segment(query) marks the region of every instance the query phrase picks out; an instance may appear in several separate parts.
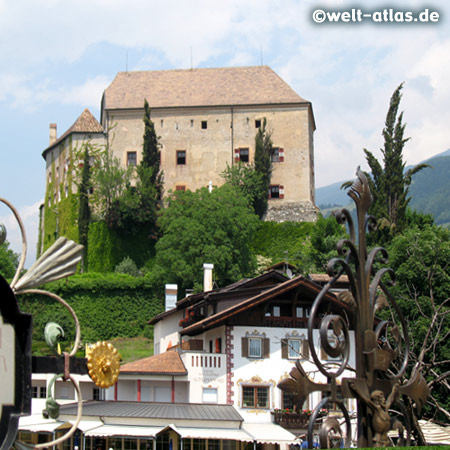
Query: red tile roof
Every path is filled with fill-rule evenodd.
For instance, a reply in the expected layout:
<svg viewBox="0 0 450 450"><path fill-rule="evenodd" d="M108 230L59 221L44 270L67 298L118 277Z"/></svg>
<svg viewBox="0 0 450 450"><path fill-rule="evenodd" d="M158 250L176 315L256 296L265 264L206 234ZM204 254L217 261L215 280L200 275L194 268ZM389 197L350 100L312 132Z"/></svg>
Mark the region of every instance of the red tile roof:
<svg viewBox="0 0 450 450"><path fill-rule="evenodd" d="M249 67L208 68L185 70L145 71L129 72L119 72L113 81L104 93L104 110L114 109L143 108L146 98L151 108L172 107L248 105L287 104L310 104L301 97L268 66Z"/></svg>
<svg viewBox="0 0 450 450"><path fill-rule="evenodd" d="M46 151L53 147L57 145L61 142L72 133L103 133L103 128L97 120L91 113L88 108L86 108L69 129L65 132L53 143L43 152L44 159Z"/></svg>
<svg viewBox="0 0 450 450"><path fill-rule="evenodd" d="M163 374L164 375L186 375L187 371L181 358L178 352L174 351L170 351L138 360L121 366L120 371L122 373Z"/></svg>

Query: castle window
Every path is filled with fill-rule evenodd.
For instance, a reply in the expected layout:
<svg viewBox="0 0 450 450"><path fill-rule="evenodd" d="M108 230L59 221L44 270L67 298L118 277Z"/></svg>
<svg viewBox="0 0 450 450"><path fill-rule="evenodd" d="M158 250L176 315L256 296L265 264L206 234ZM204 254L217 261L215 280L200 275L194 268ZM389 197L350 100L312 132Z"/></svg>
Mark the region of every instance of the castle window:
<svg viewBox="0 0 450 450"><path fill-rule="evenodd" d="M160 124L161 124L161 128L163 128L164 124L164 122L162 118Z"/></svg>
<svg viewBox="0 0 450 450"><path fill-rule="evenodd" d="M271 185L269 188L269 198L272 199L283 199L284 197L284 187L281 185Z"/></svg>
<svg viewBox="0 0 450 450"><path fill-rule="evenodd" d="M127 165L130 166L136 166L137 164L137 153L135 152L127 152Z"/></svg>
<svg viewBox="0 0 450 450"><path fill-rule="evenodd" d="M246 163L250 162L249 161L249 149L247 148L241 148L240 151L240 161Z"/></svg>
<svg viewBox="0 0 450 450"><path fill-rule="evenodd" d="M201 129L207 129L207 121L201 121Z"/></svg>
<svg viewBox="0 0 450 450"><path fill-rule="evenodd" d="M255 128L260 128L261 126L261 121L260 119L256 119L255 122Z"/></svg>
<svg viewBox="0 0 450 450"><path fill-rule="evenodd" d="M193 127L194 125L194 120L191 119L190 122L190 126Z"/></svg>
<svg viewBox="0 0 450 450"><path fill-rule="evenodd" d="M184 185L177 185L175 188L176 191L186 191L186 186Z"/></svg>
<svg viewBox="0 0 450 450"><path fill-rule="evenodd" d="M269 386L242 386L242 404L244 408L258 408L265 409L269 408Z"/></svg>
<svg viewBox="0 0 450 450"><path fill-rule="evenodd" d="M279 147L273 147L273 152L271 156L272 163L273 162L283 162L284 160L284 149Z"/></svg>
<svg viewBox="0 0 450 450"><path fill-rule="evenodd" d="M185 165L186 163L186 151L182 150L176 152L177 161L177 165Z"/></svg>

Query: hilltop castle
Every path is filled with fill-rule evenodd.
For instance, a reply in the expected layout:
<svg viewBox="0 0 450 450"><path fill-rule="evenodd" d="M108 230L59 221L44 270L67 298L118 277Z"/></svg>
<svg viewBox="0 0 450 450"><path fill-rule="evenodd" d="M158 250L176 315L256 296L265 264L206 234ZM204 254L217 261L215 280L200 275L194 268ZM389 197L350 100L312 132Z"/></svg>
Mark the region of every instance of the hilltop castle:
<svg viewBox="0 0 450 450"><path fill-rule="evenodd" d="M46 196L41 217L45 217L45 211L76 190L74 170L79 161L73 161L74 150L87 141L98 146L107 145L124 166L139 164L142 150L144 127L143 119L145 98L150 106L152 119L161 144L161 168L164 172L164 190L195 190L208 184L219 185L224 182L221 174L226 168L240 161L251 163L254 157L256 133L265 118L271 131L274 148L273 167L266 220L281 221L314 221L318 211L314 203L314 170L313 137L315 126L311 103L298 95L268 66L132 72L119 72L102 96L100 122L86 109L65 133L57 137L56 124L50 124L50 143L43 153L46 164ZM46 228L59 226L57 222L50 224L41 221L41 250L46 236L50 237L59 230Z"/></svg>

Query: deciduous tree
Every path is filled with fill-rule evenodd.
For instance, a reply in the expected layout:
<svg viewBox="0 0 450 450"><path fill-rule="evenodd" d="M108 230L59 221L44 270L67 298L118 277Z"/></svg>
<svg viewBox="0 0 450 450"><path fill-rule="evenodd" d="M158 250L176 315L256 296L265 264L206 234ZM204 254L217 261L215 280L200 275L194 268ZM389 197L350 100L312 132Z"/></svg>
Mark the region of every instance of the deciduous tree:
<svg viewBox="0 0 450 450"><path fill-rule="evenodd" d="M258 226L259 220L250 207L247 200L237 188L224 184L211 192L205 187L194 192L188 191L176 191L169 197L167 206L162 212L159 223L163 237L156 243L156 263L164 270L166 283L176 283L183 289L196 287L200 289L202 277L203 263L213 263L217 283L222 286L239 279L243 276L252 274L256 266L255 256L251 253L250 244L252 237Z"/></svg>

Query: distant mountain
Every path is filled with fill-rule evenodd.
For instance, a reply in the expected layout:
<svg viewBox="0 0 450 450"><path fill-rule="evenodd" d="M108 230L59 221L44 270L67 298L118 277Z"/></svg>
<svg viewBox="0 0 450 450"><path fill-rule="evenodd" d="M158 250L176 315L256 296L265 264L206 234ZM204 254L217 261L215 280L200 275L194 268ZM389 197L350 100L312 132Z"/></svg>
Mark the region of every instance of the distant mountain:
<svg viewBox="0 0 450 450"><path fill-rule="evenodd" d="M341 190L340 187L346 181L342 181L323 187L316 189L315 193L316 203L320 209L324 209L329 208L335 206L343 206L349 203L350 199L346 193L346 190Z"/></svg>
<svg viewBox="0 0 450 450"><path fill-rule="evenodd" d="M431 165L431 168L427 168L414 175L413 179L409 192L411 200L409 204L411 208L423 213L428 213L433 215L437 224L450 227L450 149L449 149L422 162ZM348 206L351 202L345 191L340 189L342 183L349 180L343 180L342 182L334 183L330 185L316 189L316 203L325 216L334 208L339 207Z"/></svg>

